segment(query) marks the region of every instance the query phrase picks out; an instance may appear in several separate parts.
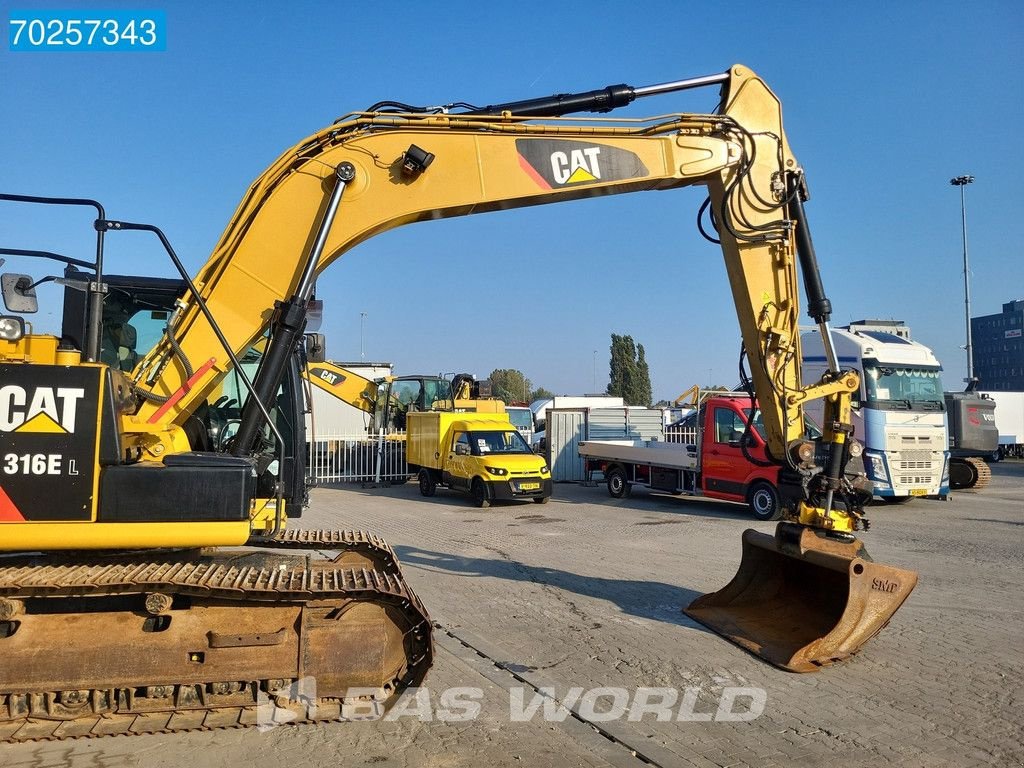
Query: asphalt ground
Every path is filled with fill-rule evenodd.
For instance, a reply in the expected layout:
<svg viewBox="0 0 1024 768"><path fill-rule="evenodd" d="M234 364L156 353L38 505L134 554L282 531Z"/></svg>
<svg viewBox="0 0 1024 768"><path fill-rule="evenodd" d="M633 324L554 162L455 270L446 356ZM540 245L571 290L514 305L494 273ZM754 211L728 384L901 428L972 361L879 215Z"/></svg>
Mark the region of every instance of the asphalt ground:
<svg viewBox="0 0 1024 768"><path fill-rule="evenodd" d="M754 522L741 506L640 491L625 499L612 500L602 486L557 485L549 505L512 503L479 510L454 492L423 499L415 484L369 489L346 487L316 489L301 527L368 529L387 538L402 559L405 575L436 621L436 662L417 698L409 697L384 721L134 736L0 746L3 766L418 766L889 766L1024 765L1024 567L1024 461L993 464L993 483L983 491L957 493L951 501L872 507L873 527L863 537L874 560L919 571L920 584L888 626L848 662L804 676L775 669L688 619L679 609L699 594L724 586L739 565L740 535L748 526L771 533L774 524Z"/></svg>

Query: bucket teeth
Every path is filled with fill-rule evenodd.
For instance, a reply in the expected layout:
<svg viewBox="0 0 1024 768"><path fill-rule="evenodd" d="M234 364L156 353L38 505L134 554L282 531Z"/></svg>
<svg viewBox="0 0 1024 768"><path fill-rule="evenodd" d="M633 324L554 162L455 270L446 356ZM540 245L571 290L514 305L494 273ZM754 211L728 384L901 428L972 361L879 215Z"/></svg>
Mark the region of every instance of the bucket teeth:
<svg viewBox="0 0 1024 768"><path fill-rule="evenodd" d="M776 666L795 672L811 672L850 657L886 625L917 584L917 573L871 561L859 540L839 541L789 523L780 523L775 537L748 529L743 536L742 560L736 576L723 589L697 598L685 610L686 614L715 632Z"/></svg>

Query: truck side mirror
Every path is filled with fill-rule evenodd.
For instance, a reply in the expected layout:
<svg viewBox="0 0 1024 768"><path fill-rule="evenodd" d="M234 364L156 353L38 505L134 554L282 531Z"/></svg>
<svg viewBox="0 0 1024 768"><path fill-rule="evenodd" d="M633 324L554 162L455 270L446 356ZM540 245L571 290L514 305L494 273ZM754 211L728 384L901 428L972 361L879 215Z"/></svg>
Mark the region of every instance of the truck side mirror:
<svg viewBox="0 0 1024 768"><path fill-rule="evenodd" d="M27 275L11 273L5 273L0 278L0 286L5 306L10 312L27 313L38 313L38 303L32 278Z"/></svg>

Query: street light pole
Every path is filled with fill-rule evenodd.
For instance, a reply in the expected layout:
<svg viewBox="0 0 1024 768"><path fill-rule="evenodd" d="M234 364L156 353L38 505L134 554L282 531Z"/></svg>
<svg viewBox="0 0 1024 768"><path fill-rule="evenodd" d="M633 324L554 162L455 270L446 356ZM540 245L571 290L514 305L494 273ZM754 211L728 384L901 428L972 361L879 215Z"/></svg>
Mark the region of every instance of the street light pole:
<svg viewBox="0 0 1024 768"><path fill-rule="evenodd" d="M365 360L364 345L364 323L367 313L365 312L360 312L360 357L361 361Z"/></svg>
<svg viewBox="0 0 1024 768"><path fill-rule="evenodd" d="M963 259L965 307L966 340L967 370L967 385L971 385L974 379L972 343L968 252L965 195L965 186L974 182L974 177L970 175L961 175L950 180L951 185L960 187L961 196Z"/></svg>

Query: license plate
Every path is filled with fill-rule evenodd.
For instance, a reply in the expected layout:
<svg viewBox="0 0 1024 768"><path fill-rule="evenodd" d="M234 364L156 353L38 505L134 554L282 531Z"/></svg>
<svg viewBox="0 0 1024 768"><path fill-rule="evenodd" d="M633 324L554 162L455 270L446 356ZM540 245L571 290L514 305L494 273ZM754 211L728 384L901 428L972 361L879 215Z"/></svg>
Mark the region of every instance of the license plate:
<svg viewBox="0 0 1024 768"><path fill-rule="evenodd" d="M518 488L522 491L536 490L540 488L540 483L533 482L535 483L520 483Z"/></svg>
<svg viewBox="0 0 1024 768"><path fill-rule="evenodd" d="M927 496L927 489L910 489L910 496Z"/></svg>

